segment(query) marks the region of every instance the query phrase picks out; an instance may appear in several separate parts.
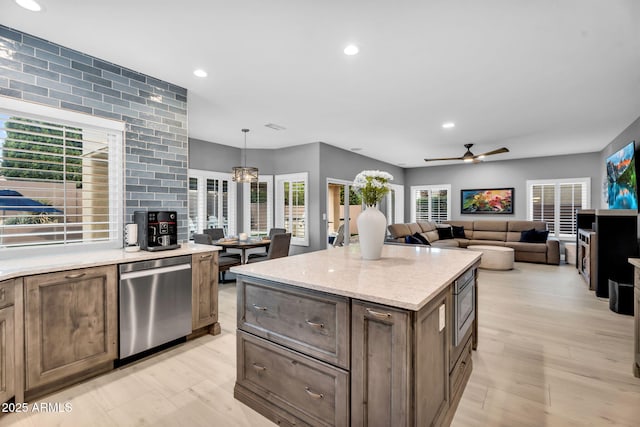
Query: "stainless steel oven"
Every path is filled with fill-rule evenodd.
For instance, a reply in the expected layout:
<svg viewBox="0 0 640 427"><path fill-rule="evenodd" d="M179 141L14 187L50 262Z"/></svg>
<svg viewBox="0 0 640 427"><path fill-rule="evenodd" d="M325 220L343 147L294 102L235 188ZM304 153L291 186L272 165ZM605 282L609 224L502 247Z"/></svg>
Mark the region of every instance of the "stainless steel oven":
<svg viewBox="0 0 640 427"><path fill-rule="evenodd" d="M457 279L454 283L453 291L454 325L454 346L458 346L462 341L473 322L475 318L475 269L470 269Z"/></svg>

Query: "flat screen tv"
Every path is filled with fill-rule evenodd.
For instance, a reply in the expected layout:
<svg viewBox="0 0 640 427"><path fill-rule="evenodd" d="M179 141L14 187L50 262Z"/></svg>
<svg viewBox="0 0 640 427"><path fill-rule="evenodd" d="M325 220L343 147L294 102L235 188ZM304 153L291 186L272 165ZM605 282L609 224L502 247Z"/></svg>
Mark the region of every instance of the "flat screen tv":
<svg viewBox="0 0 640 427"><path fill-rule="evenodd" d="M609 209L638 209L638 203L635 157L635 149L634 140L624 147L607 158L606 164L607 176L608 205Z"/></svg>

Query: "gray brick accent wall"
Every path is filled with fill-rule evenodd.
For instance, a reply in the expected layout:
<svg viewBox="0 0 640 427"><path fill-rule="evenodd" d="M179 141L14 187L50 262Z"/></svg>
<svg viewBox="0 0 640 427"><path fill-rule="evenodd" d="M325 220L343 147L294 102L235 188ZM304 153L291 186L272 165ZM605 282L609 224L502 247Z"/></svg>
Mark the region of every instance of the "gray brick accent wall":
<svg viewBox="0 0 640 427"><path fill-rule="evenodd" d="M183 88L47 41L0 24L0 95L126 122L125 149L125 223L132 222L134 210L176 210L179 218L179 239L188 239L187 208L188 131L187 126L187 90Z"/></svg>

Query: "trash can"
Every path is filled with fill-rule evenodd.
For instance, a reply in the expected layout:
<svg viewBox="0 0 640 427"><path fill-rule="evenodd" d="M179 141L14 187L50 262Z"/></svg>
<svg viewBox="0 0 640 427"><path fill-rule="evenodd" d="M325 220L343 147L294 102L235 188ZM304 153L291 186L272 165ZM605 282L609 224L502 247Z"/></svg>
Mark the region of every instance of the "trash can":
<svg viewBox="0 0 640 427"><path fill-rule="evenodd" d="M632 284L620 283L614 280L610 279L608 280L609 292L609 304L610 310L620 314L630 315L634 315L634 285Z"/></svg>

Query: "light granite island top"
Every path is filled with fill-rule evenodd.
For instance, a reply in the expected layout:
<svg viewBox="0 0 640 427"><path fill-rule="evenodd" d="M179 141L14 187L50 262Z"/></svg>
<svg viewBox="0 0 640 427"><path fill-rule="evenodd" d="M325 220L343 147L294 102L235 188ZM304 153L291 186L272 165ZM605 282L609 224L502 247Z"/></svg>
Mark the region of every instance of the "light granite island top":
<svg viewBox="0 0 640 427"><path fill-rule="evenodd" d="M368 301L415 311L419 310L457 277L481 259L481 253L473 251L414 246L392 245L384 245L381 260L362 260L358 245L351 245L340 248L334 248L262 262L232 267L231 272L252 277L275 281L295 286Z"/></svg>

